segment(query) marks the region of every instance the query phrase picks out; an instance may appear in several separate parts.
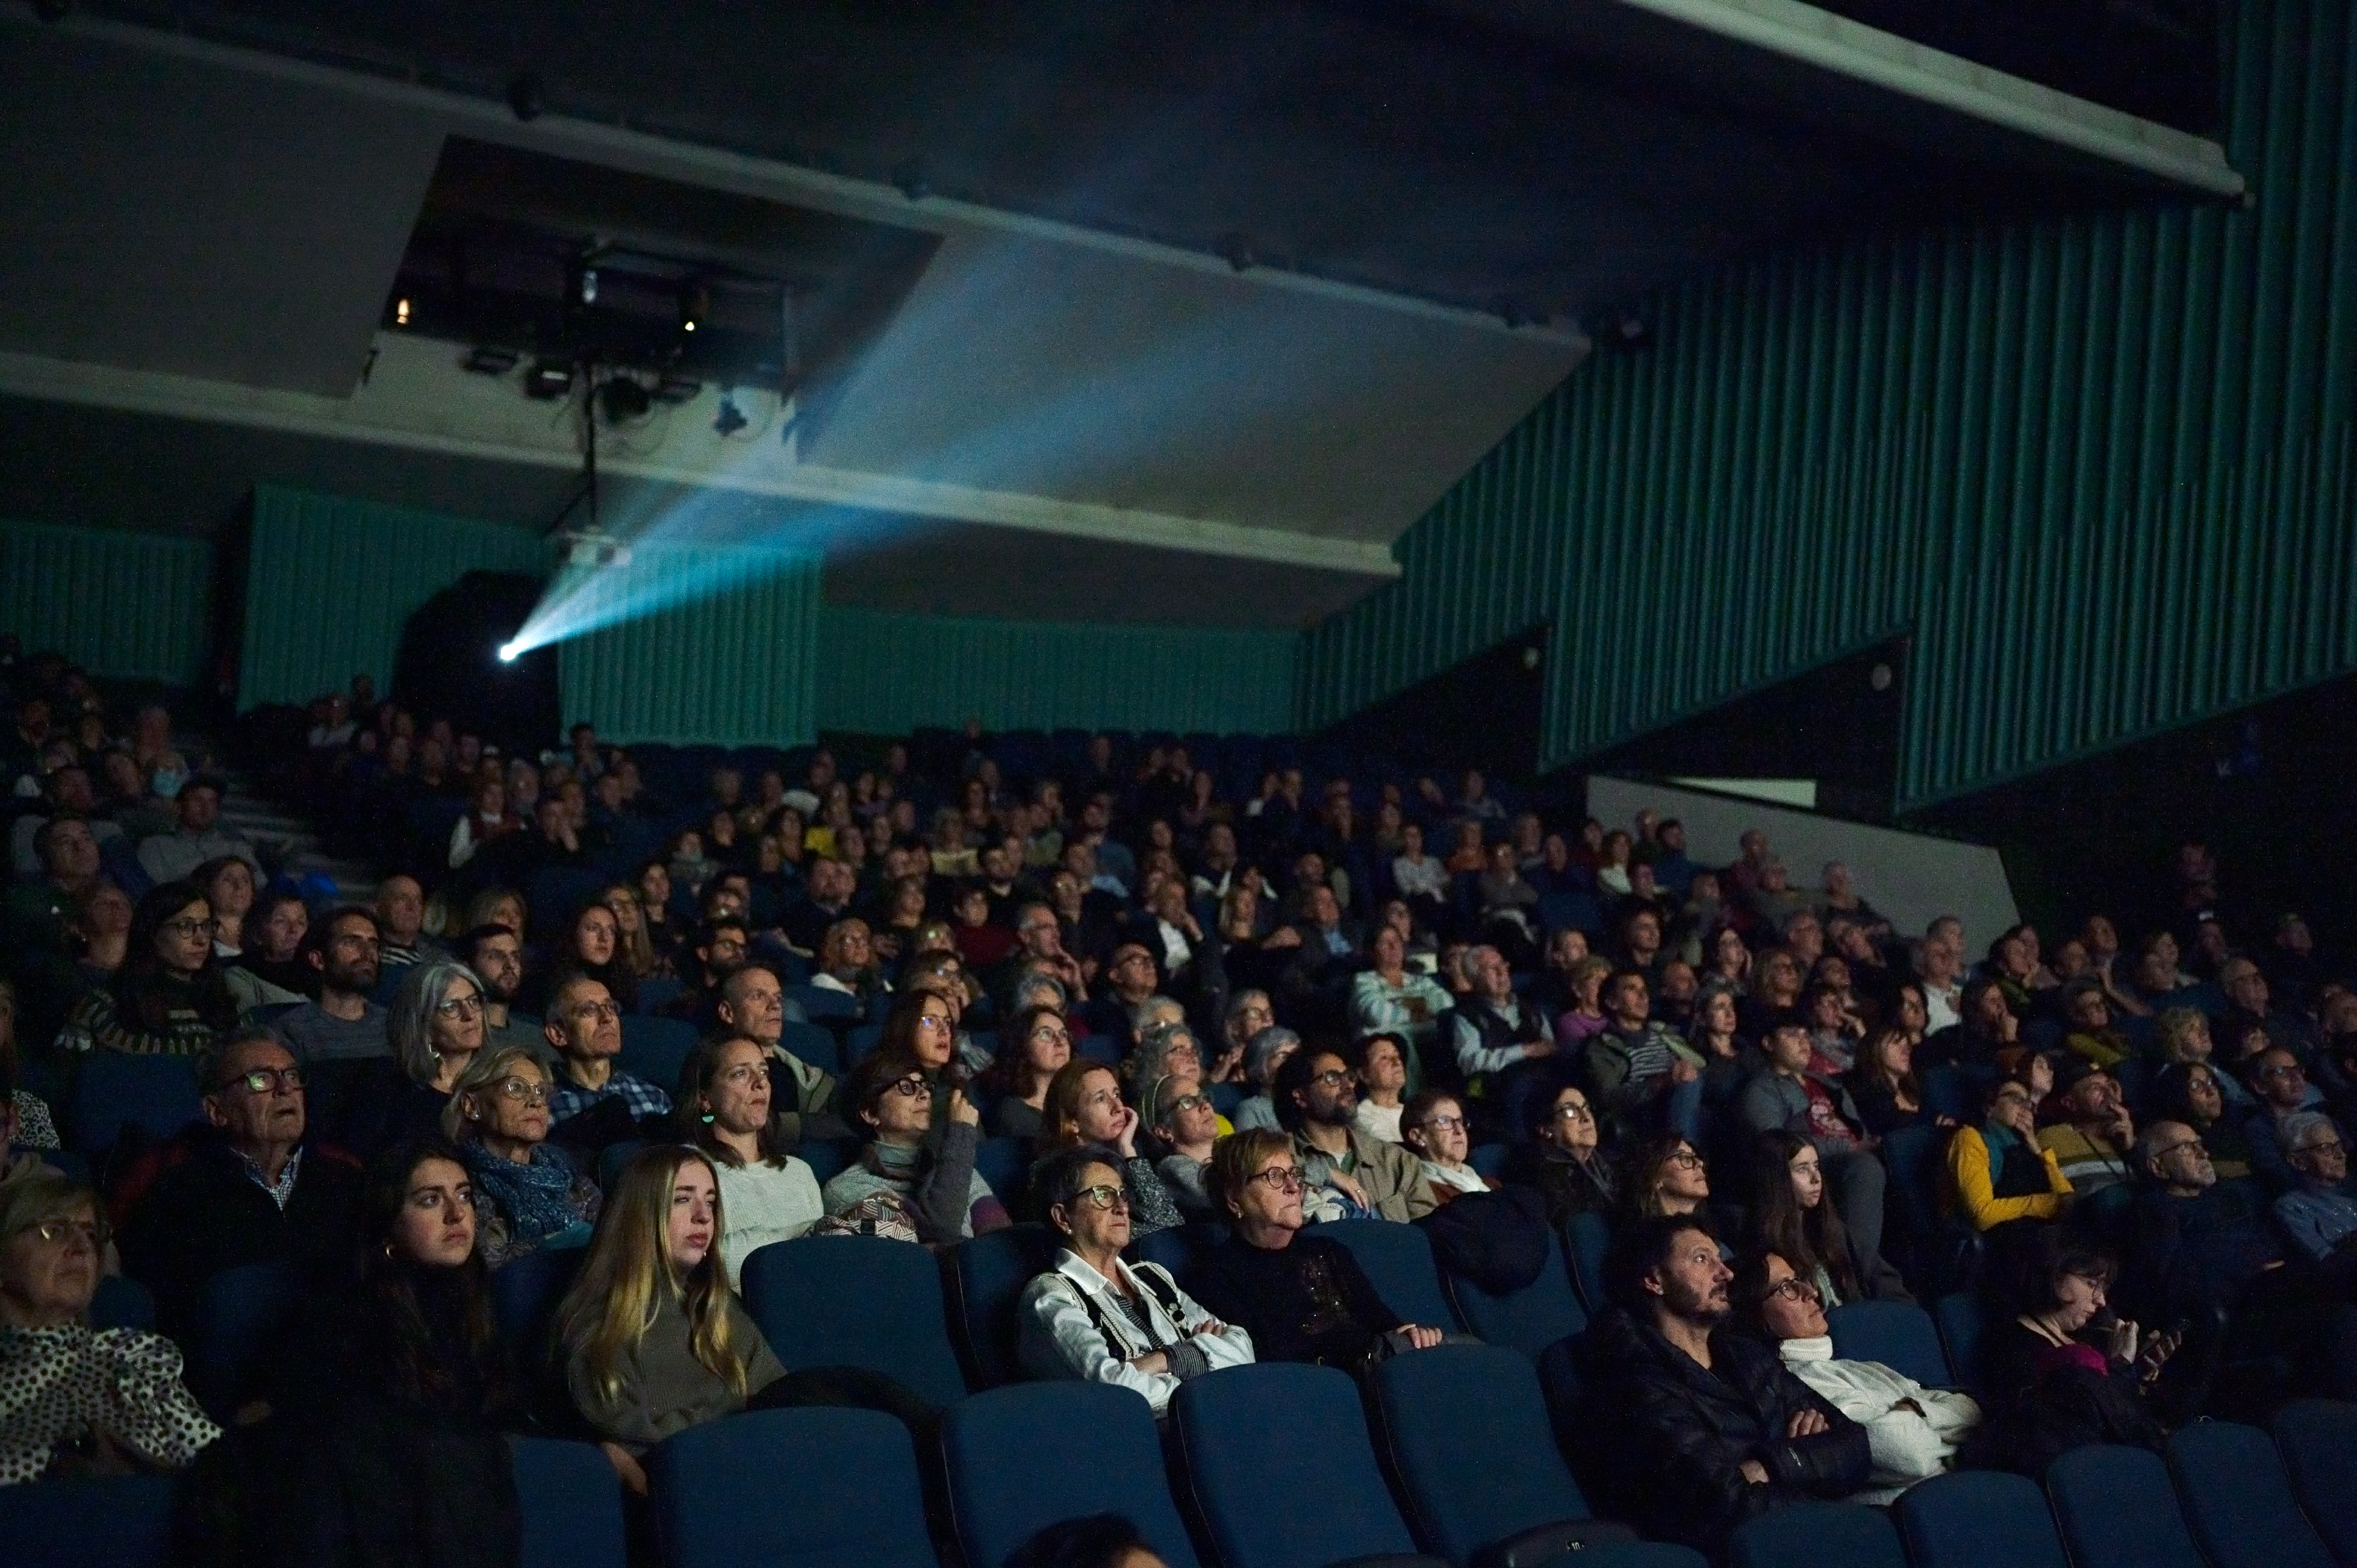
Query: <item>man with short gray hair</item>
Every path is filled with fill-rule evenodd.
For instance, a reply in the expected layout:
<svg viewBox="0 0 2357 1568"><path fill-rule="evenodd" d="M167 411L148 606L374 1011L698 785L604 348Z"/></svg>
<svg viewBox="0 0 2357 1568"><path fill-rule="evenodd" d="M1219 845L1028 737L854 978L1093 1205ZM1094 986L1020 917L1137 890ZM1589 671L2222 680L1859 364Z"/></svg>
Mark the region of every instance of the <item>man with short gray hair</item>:
<svg viewBox="0 0 2357 1568"><path fill-rule="evenodd" d="M2338 1125L2322 1112L2303 1110L2283 1119L2278 1131L2287 1162L2297 1175L2298 1185L2275 1200L2276 1218L2291 1239L2312 1262L2325 1266L2340 1262L2347 1273L2357 1273L2357 1249L2345 1244L2357 1235L2357 1202L2345 1190L2349 1171L2348 1150Z"/></svg>

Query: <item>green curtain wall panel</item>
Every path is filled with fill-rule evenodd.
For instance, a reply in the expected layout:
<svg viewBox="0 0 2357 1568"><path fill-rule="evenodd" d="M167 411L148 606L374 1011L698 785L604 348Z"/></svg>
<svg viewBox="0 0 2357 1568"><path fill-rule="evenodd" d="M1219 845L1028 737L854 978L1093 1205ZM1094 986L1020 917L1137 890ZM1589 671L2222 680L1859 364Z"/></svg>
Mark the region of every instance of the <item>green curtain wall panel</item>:
<svg viewBox="0 0 2357 1568"><path fill-rule="evenodd" d="M528 530L270 487L258 487L255 494L238 700L241 710L268 703L306 703L325 691L345 688L355 672L372 674L381 692L390 690L401 631L410 615L468 571L482 569L544 575L549 553L542 539Z"/></svg>
<svg viewBox="0 0 2357 1568"><path fill-rule="evenodd" d="M1289 632L963 619L826 607L817 687L820 727L826 730L898 735L922 725L955 725L975 715L990 729L1076 727L1232 733L1281 733L1293 727L1297 635Z"/></svg>
<svg viewBox="0 0 2357 1568"><path fill-rule="evenodd" d="M19 634L27 650L53 649L99 676L196 685L204 676L210 639L211 590L216 556L211 542L107 529L0 521L0 630Z"/></svg>
<svg viewBox="0 0 2357 1568"><path fill-rule="evenodd" d="M785 746L806 742L815 736L813 679L819 655L821 563L816 555L751 548L640 545L628 566L606 568L582 579L577 590L560 581L549 602L561 622L592 628L559 644L560 678L567 725L586 720L617 741Z"/></svg>
<svg viewBox="0 0 2357 1568"><path fill-rule="evenodd" d="M2256 195L2248 209L2163 205L2110 214L1947 231L1769 257L1655 300L1656 349L1591 360L1401 542L1406 577L1308 636L1304 721L1329 723L1542 619L1553 619L1544 755L1564 764L1897 632L1915 637L1897 804L1922 805L2357 668L2357 455L2351 426L2357 365L2357 37L2342 0L2249 0L2228 10L2225 145Z"/></svg>

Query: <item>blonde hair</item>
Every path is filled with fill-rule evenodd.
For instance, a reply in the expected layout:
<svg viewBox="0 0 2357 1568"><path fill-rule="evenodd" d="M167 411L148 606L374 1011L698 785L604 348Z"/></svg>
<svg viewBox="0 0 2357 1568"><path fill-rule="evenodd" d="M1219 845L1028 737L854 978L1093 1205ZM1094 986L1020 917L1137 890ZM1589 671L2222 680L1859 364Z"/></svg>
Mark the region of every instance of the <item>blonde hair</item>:
<svg viewBox="0 0 2357 1568"><path fill-rule="evenodd" d="M608 1195L584 1263L557 1311L557 1340L608 1398L621 1392L623 1359L638 1349L659 1313L663 1293L681 1299L688 1323L690 1348L697 1360L741 1398L748 1391L748 1368L753 1348L733 1342L729 1292L716 1239L726 1231L716 1170L706 1153L682 1144L643 1149L626 1165ZM713 1219L715 1244L695 1268L683 1274L669 1254L668 1219L673 1188L682 1167L693 1160L714 1176Z"/></svg>
<svg viewBox="0 0 2357 1568"><path fill-rule="evenodd" d="M2184 1047L2196 1030L2207 1028L2207 1018L2197 1010L2190 1007L2171 1007L2161 1012L2156 1022L2156 1032L2165 1058L2171 1062L2186 1063L2199 1059L2184 1053Z"/></svg>
<svg viewBox="0 0 2357 1568"><path fill-rule="evenodd" d="M512 1043L481 1047L454 1085L440 1117L443 1134L455 1144L468 1141L468 1128L484 1118L469 1118L464 1113L469 1100L480 1106L480 1096L493 1090L519 1061L529 1061L540 1069L544 1082L553 1090L556 1082L546 1048L527 1043Z"/></svg>

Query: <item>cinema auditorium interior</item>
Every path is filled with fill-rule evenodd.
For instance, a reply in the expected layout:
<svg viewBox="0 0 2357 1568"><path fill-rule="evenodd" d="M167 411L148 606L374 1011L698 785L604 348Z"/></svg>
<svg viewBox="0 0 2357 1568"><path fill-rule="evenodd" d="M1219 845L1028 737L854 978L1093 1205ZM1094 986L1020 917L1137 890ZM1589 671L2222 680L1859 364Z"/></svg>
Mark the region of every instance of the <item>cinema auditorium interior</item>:
<svg viewBox="0 0 2357 1568"><path fill-rule="evenodd" d="M2357 23L2346 0L0 0L0 1563L65 1568L2357 1568Z"/></svg>

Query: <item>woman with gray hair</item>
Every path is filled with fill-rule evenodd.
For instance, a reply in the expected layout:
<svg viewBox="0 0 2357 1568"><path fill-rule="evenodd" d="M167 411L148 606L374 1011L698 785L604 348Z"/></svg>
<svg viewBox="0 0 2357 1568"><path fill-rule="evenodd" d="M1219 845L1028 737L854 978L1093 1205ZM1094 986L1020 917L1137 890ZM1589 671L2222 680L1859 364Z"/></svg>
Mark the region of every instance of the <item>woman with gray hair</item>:
<svg viewBox="0 0 2357 1568"><path fill-rule="evenodd" d="M485 1044L484 986L469 968L450 959L439 959L410 966L404 973L385 1021L391 1059L367 1063L365 1075L350 1094L348 1112L328 1136L365 1161L385 1148L408 1140L440 1137L451 1094Z"/></svg>
<svg viewBox="0 0 2357 1568"><path fill-rule="evenodd" d="M476 1187L478 1215L478 1247L488 1267L494 1268L554 1240L586 1240L600 1208L600 1191L559 1146L548 1144L551 1077L541 1047L511 1043L479 1051L460 1078L444 1112L440 1130L457 1147Z"/></svg>
<svg viewBox="0 0 2357 1568"><path fill-rule="evenodd" d="M1255 1092L1240 1102L1230 1120L1237 1131L1254 1128L1281 1131L1269 1087L1279 1066L1303 1044L1297 1032L1273 1025L1255 1033L1247 1045L1243 1061L1245 1076Z"/></svg>

